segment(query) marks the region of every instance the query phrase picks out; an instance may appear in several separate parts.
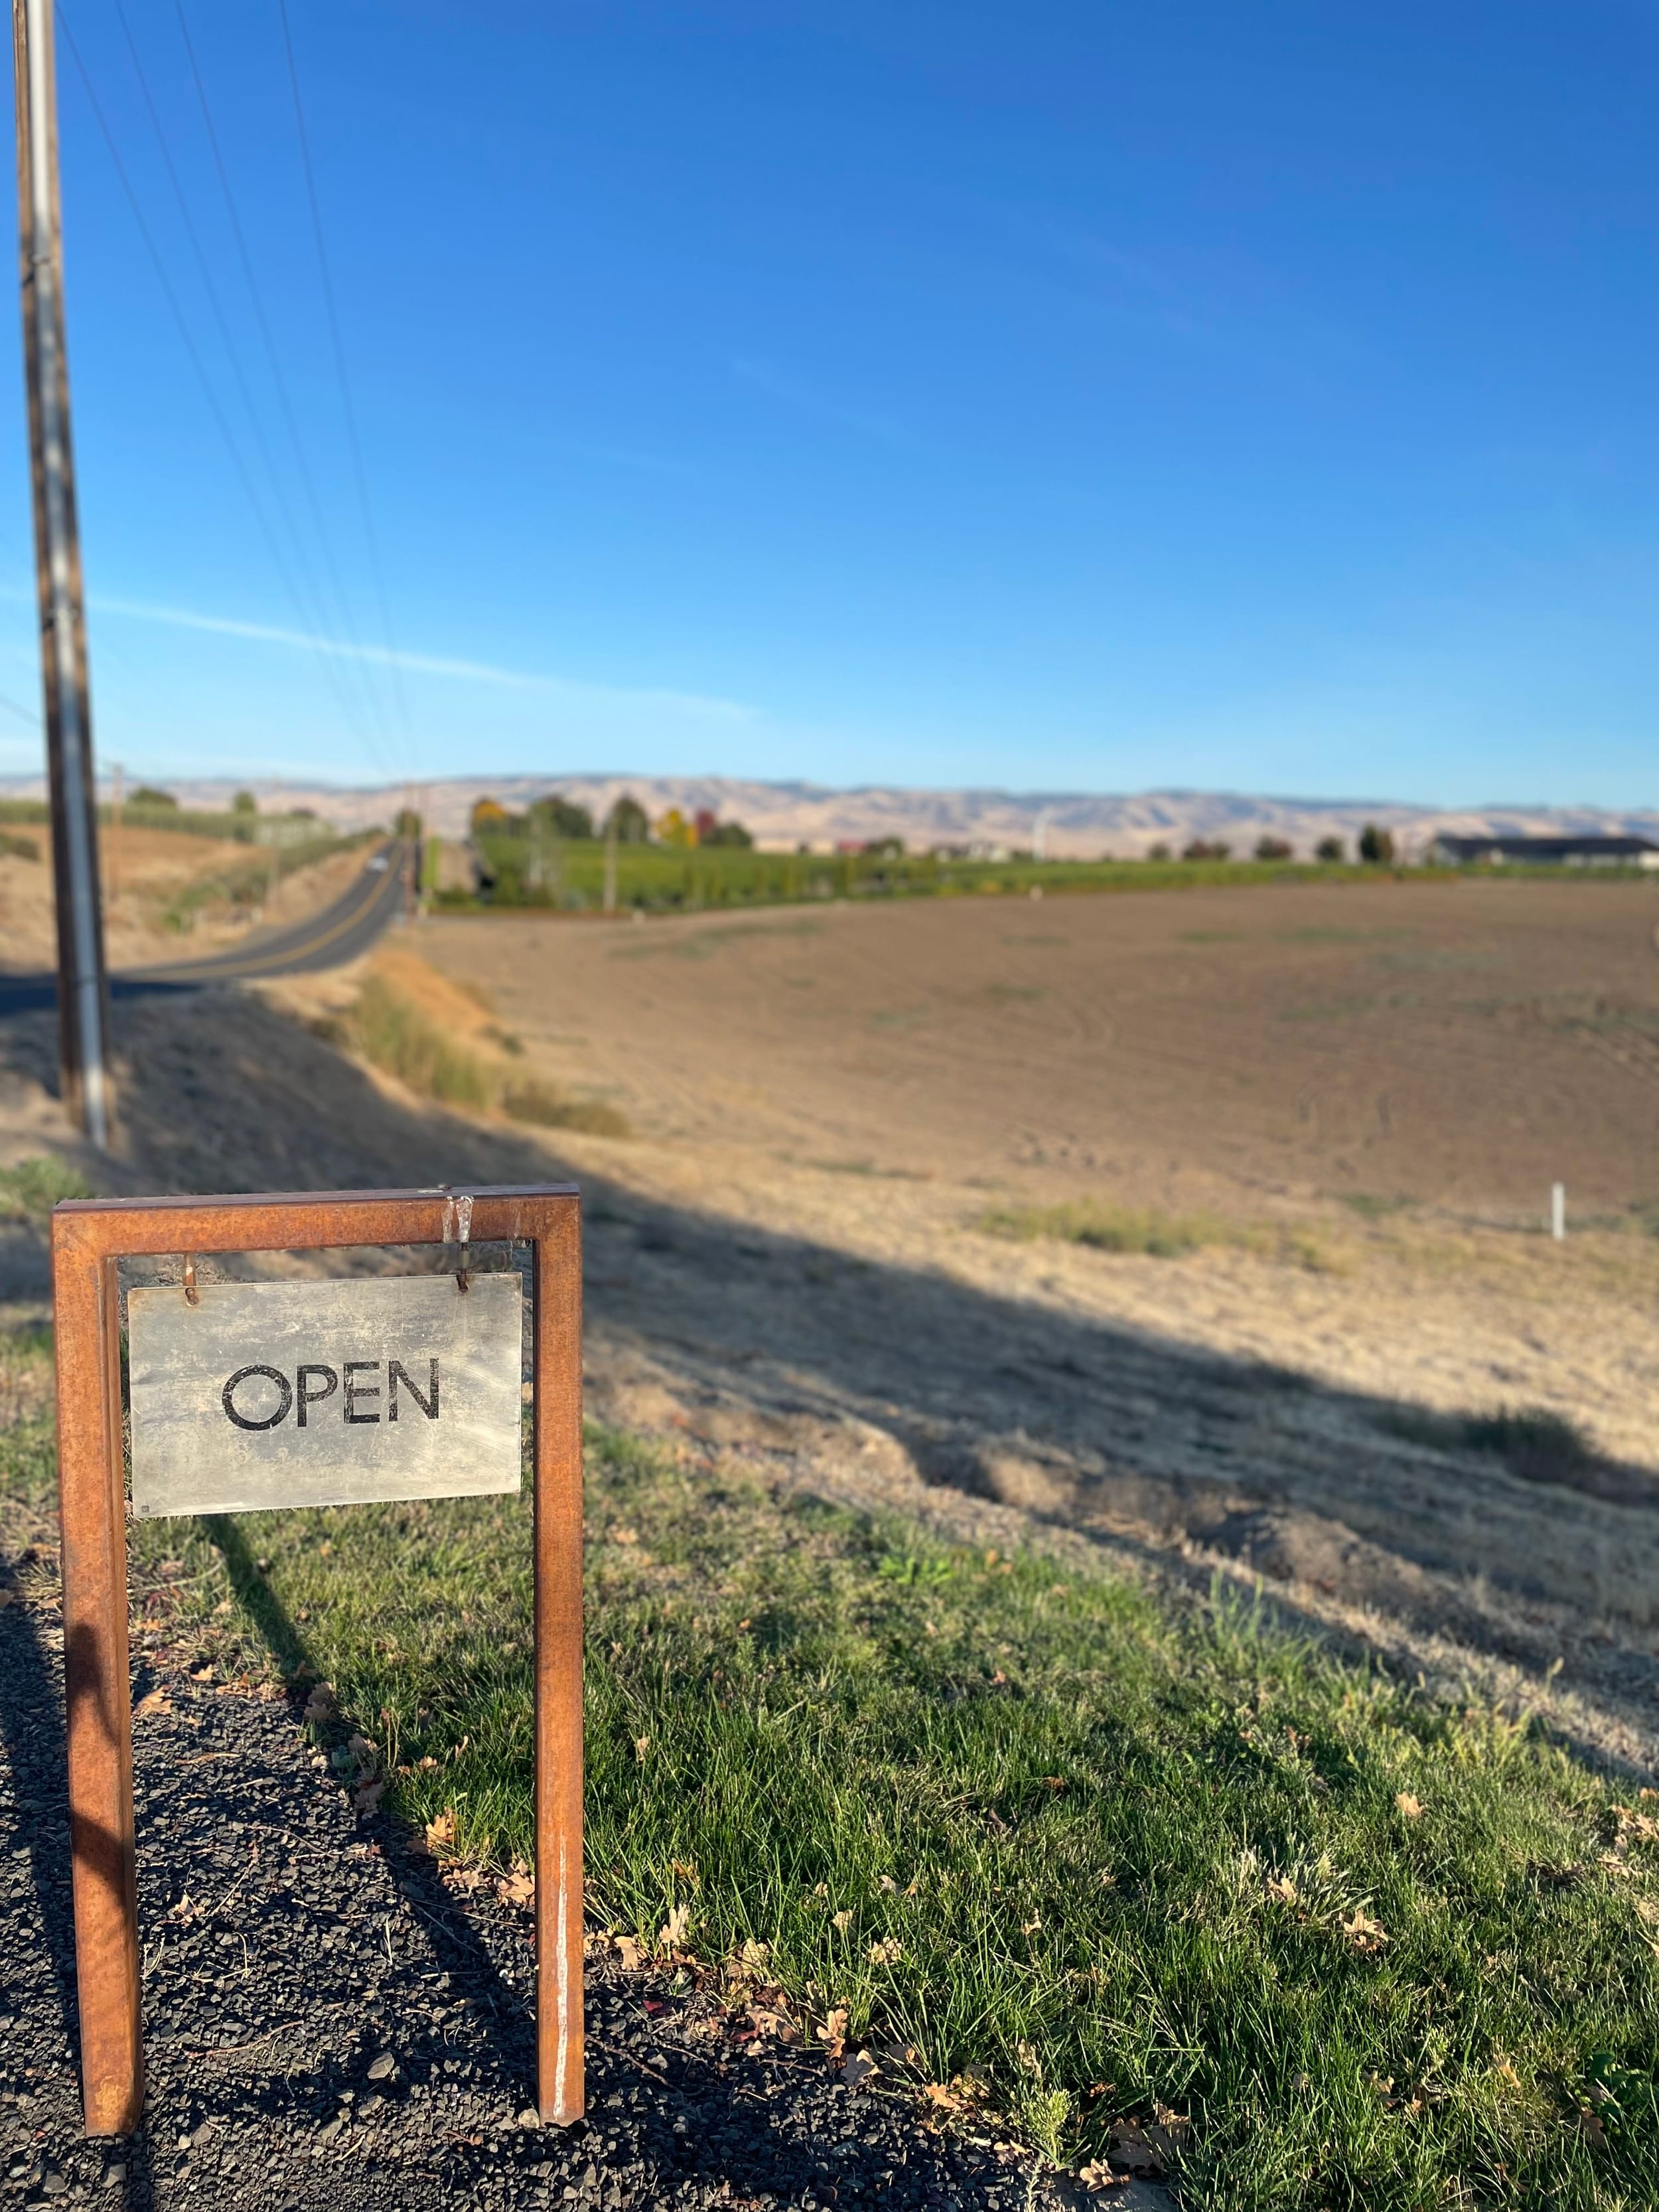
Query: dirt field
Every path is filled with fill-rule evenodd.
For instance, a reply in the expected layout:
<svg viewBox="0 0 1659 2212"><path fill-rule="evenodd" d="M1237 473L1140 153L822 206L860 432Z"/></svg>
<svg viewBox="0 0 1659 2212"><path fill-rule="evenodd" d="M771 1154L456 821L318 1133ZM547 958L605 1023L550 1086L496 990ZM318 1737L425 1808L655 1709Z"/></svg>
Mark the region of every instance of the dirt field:
<svg viewBox="0 0 1659 2212"><path fill-rule="evenodd" d="M909 902L605 929L524 921L448 921L426 933L428 954L450 973L483 983L519 1026L616 1092L653 1133L695 1141L738 1138L775 1152L867 1162L874 1170L992 1179L1036 1194L1133 1186L1161 1202L1219 1186L1253 1194L1407 1196L1475 1218L1541 1220L1551 1182L1565 1181L1575 1206L1601 1212L1659 1200L1659 890L1623 883L1388 882L1371 886L1249 888L1161 896Z"/></svg>
<svg viewBox="0 0 1659 2212"><path fill-rule="evenodd" d="M983 900L613 924L494 918L433 922L399 943L484 995L526 1073L616 1103L635 1125L631 1139L529 1131L441 1113L349 1062L302 1024L353 980L123 1007L129 1188L197 1189L484 1181L568 1170L589 1197L589 1394L596 1413L668 1434L712 1465L732 1455L832 1495L924 1513L989 1542L1019 1535L1081 1558L1101 1550L1158 1576L1263 1577L1282 1605L1437 1680L1475 1682L1516 1710L1544 1709L1570 1741L1650 1773L1659 1758L1659 1250L1643 1211L1658 1199L1659 892L1640 884L1378 884L1035 901ZM1203 1216L1211 1241L1173 1259L996 1233L987 1214L1081 1199ZM12 1024L0 1114L9 1157L53 1138L48 1025ZM0 1261L15 1299L40 1296L39 1254L20 1228ZM1540 1228L1553 1179L1568 1184L1572 1235L1556 1247ZM1510 1419L1503 1410L1562 1416L1587 1440Z"/></svg>

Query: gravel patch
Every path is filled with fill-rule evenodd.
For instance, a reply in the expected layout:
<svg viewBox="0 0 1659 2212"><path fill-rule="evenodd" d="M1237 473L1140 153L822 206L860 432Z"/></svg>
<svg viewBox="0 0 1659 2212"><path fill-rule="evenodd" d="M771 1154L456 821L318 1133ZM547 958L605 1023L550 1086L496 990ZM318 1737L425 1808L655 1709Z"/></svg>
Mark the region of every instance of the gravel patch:
<svg viewBox="0 0 1659 2212"><path fill-rule="evenodd" d="M1012 2208L1086 2200L1007 2149L931 2133L909 2093L876 2081L849 2087L824 2056L743 2045L710 1996L624 1970L607 1949L588 1959L588 2119L567 2130L535 2119L530 1917L483 1891L459 1897L384 1815L361 1822L301 1737L289 1704L173 1674L138 1679L137 1694L161 1693L135 1720L140 1904L148 2076L145 2128L125 2143L88 2142L80 2132L58 1632L52 1613L21 1601L0 1609L0 2207L93 2204L136 2211L210 2204L281 2212L425 2212L425 2208L831 2206ZM1164 2192L1137 2184L1090 2201L1118 2207L1167 2205Z"/></svg>

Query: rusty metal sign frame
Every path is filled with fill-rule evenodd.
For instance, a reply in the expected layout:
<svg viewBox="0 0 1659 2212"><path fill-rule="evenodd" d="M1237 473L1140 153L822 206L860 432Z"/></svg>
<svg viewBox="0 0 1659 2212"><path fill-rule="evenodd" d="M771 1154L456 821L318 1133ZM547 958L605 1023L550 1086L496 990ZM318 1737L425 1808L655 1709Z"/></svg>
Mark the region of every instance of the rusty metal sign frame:
<svg viewBox="0 0 1659 2212"><path fill-rule="evenodd" d="M120 1260L372 1246L458 1246L502 1241L532 1247L535 1927L538 2109L544 2120L568 2125L584 2113L581 1668L582 1665L581 1242L580 1196L574 1185L64 1201L52 1220L70 1808L84 2119L88 2136L127 2135L140 2124L143 2081L136 1866L118 1281Z"/></svg>

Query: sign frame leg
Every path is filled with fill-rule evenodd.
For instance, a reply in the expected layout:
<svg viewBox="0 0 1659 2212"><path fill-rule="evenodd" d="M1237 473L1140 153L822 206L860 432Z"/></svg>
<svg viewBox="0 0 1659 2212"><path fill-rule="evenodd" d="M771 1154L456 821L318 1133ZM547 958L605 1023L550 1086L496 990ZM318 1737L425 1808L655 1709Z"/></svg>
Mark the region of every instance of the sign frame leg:
<svg viewBox="0 0 1659 2212"><path fill-rule="evenodd" d="M544 1224L535 1242L534 1324L535 1800L538 2105L543 2121L569 2126L585 2112L583 1844L583 1546L581 1228L580 1211L571 1206Z"/></svg>
<svg viewBox="0 0 1659 2212"><path fill-rule="evenodd" d="M56 1255L55 1304L59 1346L74 1348L58 1361L57 1382L69 1795L84 2125L88 2136L126 2135L138 2126L143 2093L120 1378L117 1261L82 1252Z"/></svg>

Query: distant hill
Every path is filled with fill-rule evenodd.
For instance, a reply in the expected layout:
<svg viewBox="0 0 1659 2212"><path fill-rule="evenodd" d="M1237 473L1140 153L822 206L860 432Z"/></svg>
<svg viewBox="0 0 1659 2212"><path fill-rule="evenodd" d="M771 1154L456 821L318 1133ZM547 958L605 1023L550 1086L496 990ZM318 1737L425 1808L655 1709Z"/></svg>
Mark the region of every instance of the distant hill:
<svg viewBox="0 0 1659 2212"><path fill-rule="evenodd" d="M702 807L744 823L763 847L818 847L897 836L913 850L942 844L1027 848L1041 840L1048 857L1139 856L1161 842L1177 852L1190 839L1224 840L1243 856L1262 835L1283 837L1302 855L1327 835L1352 841L1367 821L1389 827L1408 855L1441 830L1469 835L1635 834L1659 837L1659 810L1498 805L1460 810L1435 809L1395 800L1346 800L1172 790L1121 795L870 786L841 789L800 781L767 781L725 778L574 774L562 775L456 777L423 785L431 827L449 836L464 834L474 801L488 795L515 811L552 792L588 806L599 819L622 794L631 793L654 818L673 806L690 815ZM234 779L180 779L167 786L187 808L220 809L237 788L253 788L264 811L305 806L343 829L388 823L406 796L403 787L350 787ZM0 779L0 796L39 797L45 787L38 777Z"/></svg>

